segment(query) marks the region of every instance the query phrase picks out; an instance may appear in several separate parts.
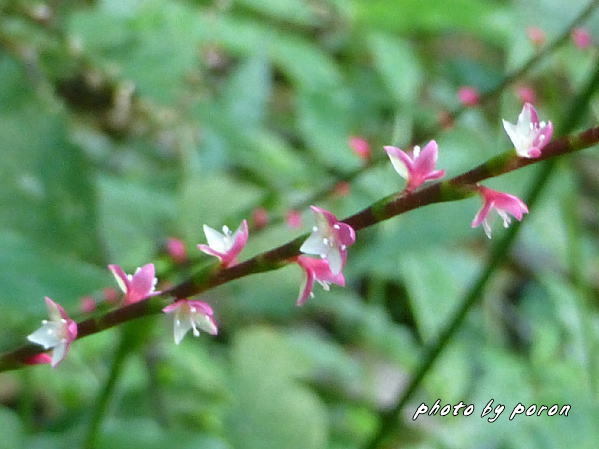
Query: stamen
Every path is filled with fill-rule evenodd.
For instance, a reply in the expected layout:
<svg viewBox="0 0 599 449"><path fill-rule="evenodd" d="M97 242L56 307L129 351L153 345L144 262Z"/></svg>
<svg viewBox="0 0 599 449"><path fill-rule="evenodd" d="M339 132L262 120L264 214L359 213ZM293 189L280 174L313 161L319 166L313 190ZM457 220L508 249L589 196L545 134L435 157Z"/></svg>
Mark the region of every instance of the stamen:
<svg viewBox="0 0 599 449"><path fill-rule="evenodd" d="M314 232L318 231L318 227L317 226L313 226L312 228L312 232L313 230Z"/></svg>
<svg viewBox="0 0 599 449"><path fill-rule="evenodd" d="M328 246L329 244L329 239L325 237L325 238L322 239L323 243Z"/></svg>
<svg viewBox="0 0 599 449"><path fill-rule="evenodd" d="M345 245L341 245L341 250L346 250L347 246Z"/></svg>
<svg viewBox="0 0 599 449"><path fill-rule="evenodd" d="M336 230L339 230L340 229L340 225L338 224L336 224L332 227Z"/></svg>
<svg viewBox="0 0 599 449"><path fill-rule="evenodd" d="M61 323L66 324L67 322L67 320L63 318L60 319Z"/></svg>

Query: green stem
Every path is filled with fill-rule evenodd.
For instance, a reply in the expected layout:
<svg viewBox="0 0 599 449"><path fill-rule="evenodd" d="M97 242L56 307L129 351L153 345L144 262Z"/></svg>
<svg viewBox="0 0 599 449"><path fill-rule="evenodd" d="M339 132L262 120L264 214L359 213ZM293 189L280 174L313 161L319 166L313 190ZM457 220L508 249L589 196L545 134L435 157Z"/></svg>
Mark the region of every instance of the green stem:
<svg viewBox="0 0 599 449"><path fill-rule="evenodd" d="M473 285L467 293L456 311L446 326L440 333L436 340L427 346L422 359L405 390L404 390L393 408L383 413L379 429L364 449L376 449L383 446L395 433L399 425L399 418L402 411L419 387L439 356L451 341L462 324L468 312L477 301L481 299L488 282L507 254L519 231L522 222L516 222L493 247L486 265ZM566 114L560 131L564 133L570 132L582 117L590 99L599 85L599 66L597 66L585 88L573 101ZM534 206L556 167L557 161L553 159L542 166L535 179L525 201L532 211ZM500 155L490 163L462 175L467 178L469 173L478 173L483 176L489 165L493 165L493 172L499 166L509 166L512 162L497 164L496 162L502 159Z"/></svg>
<svg viewBox="0 0 599 449"><path fill-rule="evenodd" d="M127 331L120 335L120 342L111 364L109 375L100 392L95 402L90 421L85 437L83 447L85 449L96 449L97 443L102 423L107 412L109 403L113 395L115 389L116 383L122 372L125 360L130 352L130 345Z"/></svg>
<svg viewBox="0 0 599 449"><path fill-rule="evenodd" d="M596 365L596 358L594 348L594 336L592 330L592 320L590 301L591 294L588 286L585 281L582 245L583 228L580 217L580 204L576 185L574 185L565 198L562 213L567 231L567 239L569 275L575 291L576 305L581 332L581 344L586 361L587 377L590 393L594 394L596 390L596 382L594 374L594 369ZM569 165L572 170L576 170L574 163Z"/></svg>

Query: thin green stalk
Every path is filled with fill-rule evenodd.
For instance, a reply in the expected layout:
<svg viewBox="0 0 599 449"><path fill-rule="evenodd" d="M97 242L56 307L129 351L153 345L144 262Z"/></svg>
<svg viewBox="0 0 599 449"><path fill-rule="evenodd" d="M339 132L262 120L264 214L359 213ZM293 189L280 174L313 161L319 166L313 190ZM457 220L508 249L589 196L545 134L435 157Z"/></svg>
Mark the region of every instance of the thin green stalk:
<svg viewBox="0 0 599 449"><path fill-rule="evenodd" d="M521 222L516 222L493 247L485 266L473 285L466 294L460 305L446 326L440 333L436 340L427 346L421 361L407 386L392 409L383 413L379 430L367 444L364 449L376 449L383 446L394 435L397 430L401 413L419 387L439 356L452 340L461 326L467 314L474 304L481 299L488 282L507 254L521 227ZM591 97L599 86L599 64L584 89L574 100L564 116L565 118L560 129L560 133L569 133L583 117ZM525 201L532 211L555 169L557 162L553 159L545 163L539 170Z"/></svg>
<svg viewBox="0 0 599 449"><path fill-rule="evenodd" d="M595 368L597 359L595 352L594 335L592 329L592 318L590 301L591 293L588 285L585 281L584 267L583 260L584 256L582 248L583 244L582 240L584 230L581 222L579 194L576 184L568 193L562 208L563 218L566 224L567 235L568 261L568 273L575 290L576 306L581 332L581 343L585 359L588 386L591 394L596 392ZM569 166L572 170L576 170L575 165L570 162Z"/></svg>
<svg viewBox="0 0 599 449"><path fill-rule="evenodd" d="M84 440L83 449L94 449L97 447L98 437L101 429L101 425L107 413L110 400L113 395L117 381L122 373L124 363L130 351L130 347L126 331L119 336L120 340L119 345L112 361L109 374L98 396L95 401L91 417Z"/></svg>

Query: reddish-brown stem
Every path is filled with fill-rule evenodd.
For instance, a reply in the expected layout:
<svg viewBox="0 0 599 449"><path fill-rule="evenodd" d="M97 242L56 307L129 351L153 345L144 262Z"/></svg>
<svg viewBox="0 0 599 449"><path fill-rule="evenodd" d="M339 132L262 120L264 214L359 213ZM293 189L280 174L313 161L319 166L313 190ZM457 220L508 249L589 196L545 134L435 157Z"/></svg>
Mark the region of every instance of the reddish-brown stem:
<svg viewBox="0 0 599 449"><path fill-rule="evenodd" d="M599 142L599 125L577 134L560 138L545 146L541 157L534 159L519 158L513 150L503 153L467 172L448 180L435 183L415 192L407 193L397 193L384 198L359 212L343 220L357 231L411 210L435 203L463 199L476 193L476 183L526 166L592 146ZM97 317L91 318L78 323L78 339L131 320L160 312L171 297L182 298L193 296L220 285L251 274L277 269L289 263L291 259L299 254L299 249L307 235L303 235L287 243L258 255L237 265L224 269L214 265L201 269L189 279L166 291L161 295L114 310ZM21 367L31 356L40 352L39 346L29 344L0 356L0 372Z"/></svg>

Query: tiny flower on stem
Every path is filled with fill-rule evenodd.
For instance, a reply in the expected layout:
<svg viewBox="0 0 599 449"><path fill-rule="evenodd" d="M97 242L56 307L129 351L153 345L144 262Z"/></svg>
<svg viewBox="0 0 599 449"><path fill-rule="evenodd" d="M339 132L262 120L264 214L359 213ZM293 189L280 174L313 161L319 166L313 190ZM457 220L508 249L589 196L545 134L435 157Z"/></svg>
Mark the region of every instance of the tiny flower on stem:
<svg viewBox="0 0 599 449"><path fill-rule="evenodd" d="M484 231L488 238L491 238L491 227L489 221L489 214L494 208L503 221L505 229L511 224L510 214L519 221L523 219L523 214L528 213L528 209L525 203L516 196L501 192L482 186L478 186L478 191L483 200L483 204L481 208L475 216L471 224L473 228L482 224Z"/></svg>
<svg viewBox="0 0 599 449"><path fill-rule="evenodd" d="M90 313L96 310L97 306L97 304L95 300L92 296L85 296L80 299L80 301L79 308L81 312L86 313Z"/></svg>
<svg viewBox="0 0 599 449"><path fill-rule="evenodd" d="M42 326L26 338L33 343L43 346L46 349L53 349L51 358L49 361L52 367L56 367L65 357L69 350L71 342L75 340L77 336L77 324L68 316L63 307L58 304L48 297L45 298L50 320L42 320ZM46 363L49 359L41 354L28 359L25 363L32 364Z"/></svg>
<svg viewBox="0 0 599 449"><path fill-rule="evenodd" d="M515 125L505 120L502 120L504 128L514 146L518 156L525 158L536 158L540 156L542 148L550 142L553 132L553 126L550 121L546 122L543 121L539 122L537 112L533 105L529 103L525 103Z"/></svg>
<svg viewBox="0 0 599 449"><path fill-rule="evenodd" d="M534 104L537 100L535 91L533 87L528 85L522 85L517 87L516 94L519 99L522 103L529 103Z"/></svg>
<svg viewBox="0 0 599 449"><path fill-rule="evenodd" d="M252 211L252 220L253 224L256 229L261 229L268 225L269 221L269 215L267 210L263 207L258 207Z"/></svg>
<svg viewBox="0 0 599 449"><path fill-rule="evenodd" d="M314 282L317 281L327 292L330 288L330 282L341 286L345 286L345 279L342 273L333 274L326 259L319 259L302 256L297 256L297 264L304 270L305 278L300 288L300 292L295 305L302 306L309 298L314 296L313 292Z"/></svg>
<svg viewBox="0 0 599 449"><path fill-rule="evenodd" d="M472 107L478 105L480 101L480 95L477 89L473 87L469 86L463 86L459 88L457 95L460 102L465 106Z"/></svg>
<svg viewBox="0 0 599 449"><path fill-rule="evenodd" d="M302 224L302 217L299 211L295 210L289 210L286 215L286 220L287 226L293 229L301 228Z"/></svg>
<svg viewBox="0 0 599 449"><path fill-rule="evenodd" d="M576 28L572 31L571 36L572 40L576 47L580 49L586 49L592 45L592 39L591 35L587 29L583 28Z"/></svg>
<svg viewBox="0 0 599 449"><path fill-rule="evenodd" d="M370 145L367 140L361 137L355 136L349 137L349 145L356 155L365 161L369 161L371 156L371 150Z"/></svg>
<svg viewBox="0 0 599 449"><path fill-rule="evenodd" d="M163 313L174 313L174 339L176 344L180 343L189 330L193 330L194 336L200 336L200 329L214 336L218 333L217 325L213 318L213 311L209 304L202 301L194 300L181 299L163 309Z"/></svg>
<svg viewBox="0 0 599 449"><path fill-rule="evenodd" d="M333 275L340 274L346 261L347 255L347 248L355 242L355 232L352 227L340 221L330 212L324 209L314 206L310 206L315 216L316 224L313 228L313 232L300 248L301 252L308 254L320 255L321 259L326 259Z"/></svg>
<svg viewBox="0 0 599 449"><path fill-rule="evenodd" d="M385 146L384 148L388 155L394 168L399 175L407 180L406 190L409 192L414 190L426 181L438 179L445 175L445 170L435 170L438 154L438 149L436 141L432 140L421 150L419 146L415 146L411 156L399 148L392 146Z"/></svg>
<svg viewBox="0 0 599 449"><path fill-rule="evenodd" d="M29 365L47 364L51 364L52 362L52 357L49 355L45 353L38 353L24 360L24 364Z"/></svg>
<svg viewBox="0 0 599 449"><path fill-rule="evenodd" d="M138 268L133 275L125 273L123 269L118 265L110 264L108 267L114 276L120 289L125 293L123 304L128 305L162 293L159 291L154 291L158 280L155 276L155 266L151 263Z"/></svg>
<svg viewBox="0 0 599 449"><path fill-rule="evenodd" d="M528 38L535 46L540 47L545 43L546 39L546 35L544 31L540 28L535 26L529 26L526 31Z"/></svg>
<svg viewBox="0 0 599 449"><path fill-rule="evenodd" d="M166 250L171 259L176 263L179 264L185 263L187 260L187 254L184 242L177 238L173 237L169 237L166 242Z"/></svg>
<svg viewBox="0 0 599 449"><path fill-rule="evenodd" d="M203 244L197 245L198 249L205 253L219 258L223 267L228 267L237 263L236 258L243 249L247 242L248 238L248 223L244 219L234 234L227 226L222 226L223 234L206 225L203 228L208 244Z"/></svg>

